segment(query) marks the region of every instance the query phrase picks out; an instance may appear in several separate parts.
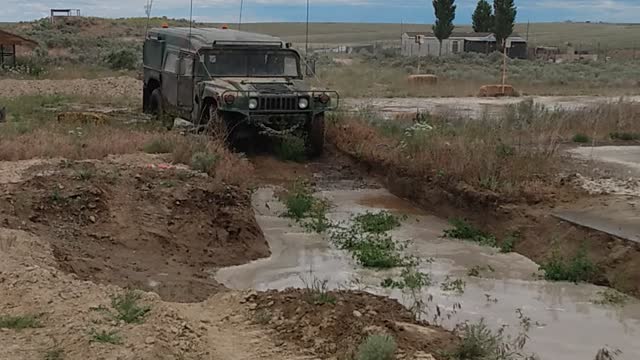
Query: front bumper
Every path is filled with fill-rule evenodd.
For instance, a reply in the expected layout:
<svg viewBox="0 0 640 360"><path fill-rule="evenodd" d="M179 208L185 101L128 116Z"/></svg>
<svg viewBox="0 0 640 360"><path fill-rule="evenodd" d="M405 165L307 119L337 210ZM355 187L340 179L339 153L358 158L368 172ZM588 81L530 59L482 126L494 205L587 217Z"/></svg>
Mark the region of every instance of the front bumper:
<svg viewBox="0 0 640 360"><path fill-rule="evenodd" d="M229 90L220 95L221 110L238 112L244 114L249 117L260 115L290 115L315 114L327 111L335 110L339 105L340 99L339 94L335 91L319 91L299 92L277 93L262 93L254 91L240 90ZM248 108L250 99L255 99L257 103L257 107L253 109ZM301 98L308 100L308 105L305 109L299 106ZM227 95L233 95L234 100L231 104L226 102ZM327 96L329 100L326 104L320 100L322 96Z"/></svg>

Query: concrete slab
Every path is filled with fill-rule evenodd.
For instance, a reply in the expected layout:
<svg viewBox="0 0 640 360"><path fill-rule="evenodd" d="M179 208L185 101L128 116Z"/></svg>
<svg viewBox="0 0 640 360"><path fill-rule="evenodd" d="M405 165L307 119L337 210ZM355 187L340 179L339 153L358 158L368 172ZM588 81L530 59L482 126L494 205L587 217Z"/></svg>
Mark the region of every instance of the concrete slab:
<svg viewBox="0 0 640 360"><path fill-rule="evenodd" d="M611 197L596 205L583 207L576 209L563 209L554 211L553 215L558 218L575 224L603 232L624 239L640 243L640 200L631 198L619 197Z"/></svg>
<svg viewBox="0 0 640 360"><path fill-rule="evenodd" d="M634 176L640 176L640 146L601 146L599 147L581 147L568 150L568 152L582 159L591 160L614 164L623 166L628 169L629 173Z"/></svg>

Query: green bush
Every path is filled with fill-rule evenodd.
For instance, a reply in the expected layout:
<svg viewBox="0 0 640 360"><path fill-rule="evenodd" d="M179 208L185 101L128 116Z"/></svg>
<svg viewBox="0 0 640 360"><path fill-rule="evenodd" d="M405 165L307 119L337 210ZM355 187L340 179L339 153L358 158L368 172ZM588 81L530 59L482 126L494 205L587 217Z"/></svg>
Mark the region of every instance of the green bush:
<svg viewBox="0 0 640 360"><path fill-rule="evenodd" d="M285 216L299 221L307 217L313 208L316 201L308 185L303 180L297 180L288 193L285 199L285 205L288 211L283 215Z"/></svg>
<svg viewBox="0 0 640 360"><path fill-rule="evenodd" d="M119 70L135 70L138 64L137 54L133 50L127 49L121 49L112 51L107 55L105 61L112 69Z"/></svg>
<svg viewBox="0 0 640 360"><path fill-rule="evenodd" d="M392 360L397 349L396 341L391 335L369 335L359 347L356 357L356 360Z"/></svg>
<svg viewBox="0 0 640 360"><path fill-rule="evenodd" d="M636 140L640 140L640 133L617 132L616 132L610 134L611 139L616 140L631 141Z"/></svg>
<svg viewBox="0 0 640 360"><path fill-rule="evenodd" d="M485 246L497 247L498 242L495 236L486 233L476 228L471 224L461 219L453 219L449 221L453 227L444 231L444 237L473 241Z"/></svg>
<svg viewBox="0 0 640 360"><path fill-rule="evenodd" d="M578 133L579 134L575 134L572 138L572 141L576 143L588 143L591 141L590 137L584 134Z"/></svg>
<svg viewBox="0 0 640 360"><path fill-rule="evenodd" d="M367 232L376 233L383 233L391 230L400 226L400 218L386 211L380 211L382 212L375 213L367 212L363 214L358 215L354 217L353 221L359 224L363 231Z"/></svg>
<svg viewBox="0 0 640 360"><path fill-rule="evenodd" d="M207 152L197 152L192 155L191 160L191 168L198 171L206 173L212 173L216 164L218 160L218 155Z"/></svg>
<svg viewBox="0 0 640 360"><path fill-rule="evenodd" d="M582 247L574 256L569 259L567 259L561 255L558 251L554 251L549 260L543 263L539 269L544 270L545 276L544 274L545 279L552 281L558 281L585 282L591 280L595 274L597 269L591 260L587 257L586 250Z"/></svg>
<svg viewBox="0 0 640 360"><path fill-rule="evenodd" d="M92 342L105 343L116 345L122 344L122 337L117 330L109 331L103 330L98 332L94 328L90 333Z"/></svg>
<svg viewBox="0 0 640 360"><path fill-rule="evenodd" d="M290 161L301 162L305 160L306 151L305 142L303 138L296 136L288 136L279 140L276 146L275 150L276 154L279 158L283 160Z"/></svg>

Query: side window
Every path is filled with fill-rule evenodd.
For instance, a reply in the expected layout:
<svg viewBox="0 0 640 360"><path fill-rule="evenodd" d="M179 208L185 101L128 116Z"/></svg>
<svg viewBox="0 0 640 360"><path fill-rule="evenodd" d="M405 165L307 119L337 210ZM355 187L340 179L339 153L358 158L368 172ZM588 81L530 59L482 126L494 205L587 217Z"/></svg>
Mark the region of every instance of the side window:
<svg viewBox="0 0 640 360"><path fill-rule="evenodd" d="M164 71L170 73L178 73L178 70L179 58L177 54L168 52L166 56L164 67Z"/></svg>
<svg viewBox="0 0 640 360"><path fill-rule="evenodd" d="M180 63L181 63L180 70L180 75L189 76L193 76L193 64L194 60L192 56L185 56L181 58Z"/></svg>

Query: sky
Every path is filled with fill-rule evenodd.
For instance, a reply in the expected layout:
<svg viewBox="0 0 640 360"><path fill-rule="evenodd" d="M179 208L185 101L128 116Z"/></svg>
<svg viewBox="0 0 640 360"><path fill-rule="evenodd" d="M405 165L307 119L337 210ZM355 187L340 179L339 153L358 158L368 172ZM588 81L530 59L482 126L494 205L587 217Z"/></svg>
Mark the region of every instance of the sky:
<svg viewBox="0 0 640 360"><path fill-rule="evenodd" d="M315 22L433 23L433 9L430 0L310 0L310 21ZM518 11L517 22L583 21L626 22L640 22L640 0L516 0ZM144 7L146 0L0 0L0 22L32 20L48 16L49 8L80 8L83 15L102 17L137 17L145 15ZM306 17L306 0L243 0L243 22L304 22ZM234 23L238 21L241 0L194 0L194 20L205 22L223 22ZM189 0L154 0L152 12L152 16L165 16L173 18L189 18ZM457 10L455 24L469 24L477 0L456 0Z"/></svg>

